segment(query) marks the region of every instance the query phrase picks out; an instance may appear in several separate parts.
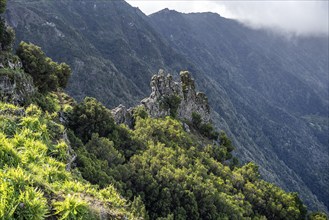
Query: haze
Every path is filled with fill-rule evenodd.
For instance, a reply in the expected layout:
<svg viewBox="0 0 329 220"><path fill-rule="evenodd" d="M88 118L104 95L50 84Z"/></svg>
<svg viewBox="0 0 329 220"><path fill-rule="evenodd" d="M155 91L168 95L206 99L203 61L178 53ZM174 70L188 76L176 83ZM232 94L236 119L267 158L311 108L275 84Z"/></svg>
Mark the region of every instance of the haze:
<svg viewBox="0 0 329 220"><path fill-rule="evenodd" d="M282 34L302 36L312 36L317 35L328 36L328 1L173 1L130 0L126 1L133 6L138 7L147 15L154 13L165 8L173 9L177 11L186 13L195 12L215 12L224 17L236 19L248 26L256 29L261 28L269 29Z"/></svg>

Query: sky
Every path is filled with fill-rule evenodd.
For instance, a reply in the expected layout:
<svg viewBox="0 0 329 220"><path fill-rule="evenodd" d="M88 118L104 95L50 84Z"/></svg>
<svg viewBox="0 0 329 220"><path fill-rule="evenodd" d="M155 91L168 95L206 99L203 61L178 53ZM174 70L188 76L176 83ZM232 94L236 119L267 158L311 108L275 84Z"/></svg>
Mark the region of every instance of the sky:
<svg viewBox="0 0 329 220"><path fill-rule="evenodd" d="M251 1L245 0L233 0L229 1L211 0L213 1L205 0L169 0L165 1L161 0L125 0L134 7L138 7L147 15L154 13L165 8L173 9L177 11L186 13L195 12L215 12L224 17L238 20L248 26L255 29L262 28L269 29L279 33L291 35L304 36L314 36L321 35L328 36L329 29L328 18L328 10L329 12L328 0L303 0L293 1L277 0L273 1L267 0L262 1L258 0Z"/></svg>

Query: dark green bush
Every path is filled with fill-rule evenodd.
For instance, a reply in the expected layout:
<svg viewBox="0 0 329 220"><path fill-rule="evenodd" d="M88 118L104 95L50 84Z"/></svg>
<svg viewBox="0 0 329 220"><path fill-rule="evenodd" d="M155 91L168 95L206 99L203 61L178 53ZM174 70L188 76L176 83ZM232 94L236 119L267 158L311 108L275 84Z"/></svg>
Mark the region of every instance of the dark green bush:
<svg viewBox="0 0 329 220"><path fill-rule="evenodd" d="M170 116L174 118L176 118L177 114L177 112L179 105L181 102L181 98L177 95L170 95L172 96L167 96L163 97L163 98L160 102L160 107L165 110L169 110L170 112Z"/></svg>
<svg viewBox="0 0 329 220"><path fill-rule="evenodd" d="M67 64L63 63L59 64L53 61L48 57L46 57L45 53L41 49L41 48L31 43L21 42L16 52L21 60L23 65L24 71L32 76L35 85L41 93L52 91L56 91L59 87L61 88L65 88L69 78L71 74L71 69Z"/></svg>
<svg viewBox="0 0 329 220"><path fill-rule="evenodd" d="M97 133L101 137L107 137L113 132L115 128L115 124L110 111L94 98L86 97L84 101L74 107L72 112L69 118L69 127L74 131L75 135L81 139L85 143L91 139L93 133Z"/></svg>

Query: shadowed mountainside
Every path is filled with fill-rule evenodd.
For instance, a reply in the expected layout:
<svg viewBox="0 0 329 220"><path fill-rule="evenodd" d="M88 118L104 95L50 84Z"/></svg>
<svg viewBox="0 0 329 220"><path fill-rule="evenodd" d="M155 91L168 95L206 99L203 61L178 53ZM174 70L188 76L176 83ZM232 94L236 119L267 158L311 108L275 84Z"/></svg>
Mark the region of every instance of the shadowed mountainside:
<svg viewBox="0 0 329 220"><path fill-rule="evenodd" d="M56 61L64 61L72 65L73 73L67 91L79 101L86 95L95 97L103 102L106 106L113 107L121 103L130 106L136 103L150 92L149 79L160 67L177 75L181 69L188 69L197 80L199 88L206 92L211 106L214 110L213 121L233 138L238 149L238 156L244 161L256 161L264 178L292 191L298 191L305 202L313 209L325 209L322 203L328 206L328 139L328 50L328 39L317 38L286 40L263 31L251 30L234 21L223 18L216 14L208 13L182 14L174 11L164 10L148 17L123 1L67 1L9 0L8 4L7 17L9 24L15 28L18 42L23 39L38 44Z"/></svg>

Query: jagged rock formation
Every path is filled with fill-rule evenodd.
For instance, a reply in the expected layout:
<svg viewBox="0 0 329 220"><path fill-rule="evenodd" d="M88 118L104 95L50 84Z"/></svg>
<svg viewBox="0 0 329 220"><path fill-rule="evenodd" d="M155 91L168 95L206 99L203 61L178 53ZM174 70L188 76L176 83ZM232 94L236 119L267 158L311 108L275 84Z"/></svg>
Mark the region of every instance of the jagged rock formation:
<svg viewBox="0 0 329 220"><path fill-rule="evenodd" d="M200 115L203 122L209 122L210 118L210 109L208 104L208 100L205 94L195 91L195 84L189 72L185 71L180 73L181 82L177 82L173 81L173 78L169 73L166 77L162 70L160 70L158 75L153 76L151 82L152 92L150 97L143 99L141 102L148 112L152 117L161 117L171 115L177 115L178 118L183 119L192 120L192 113L194 112Z"/></svg>
<svg viewBox="0 0 329 220"><path fill-rule="evenodd" d="M34 94L36 90L33 84L33 80L29 75L24 73L21 69L22 65L18 58L14 56L11 57L7 56L1 56L0 63L0 100L5 102L9 102L15 104L20 105L24 103Z"/></svg>
<svg viewBox="0 0 329 220"><path fill-rule="evenodd" d="M127 109L124 105L120 105L114 109L111 110L114 120L116 123L117 124L125 124L129 126L130 127L132 127L133 123L133 108Z"/></svg>
<svg viewBox="0 0 329 220"><path fill-rule="evenodd" d="M153 76L150 84L151 84L152 91L149 97L142 100L140 106L144 107L150 116L155 118L169 116L177 117L177 118L192 121L192 114L195 113L199 115L204 123L208 123L210 120L210 109L207 98L204 93L196 92L194 80L189 72L185 71L180 73L180 82L175 82L170 74L165 75L163 70L160 70L158 74ZM129 126L133 125L133 116L132 118L133 109L127 109L125 106L121 105L111 111L116 123L119 124L123 123Z"/></svg>

